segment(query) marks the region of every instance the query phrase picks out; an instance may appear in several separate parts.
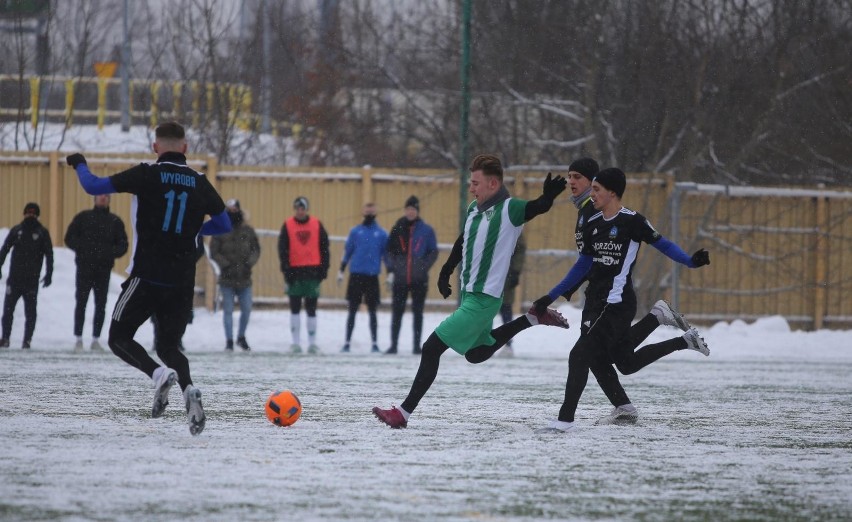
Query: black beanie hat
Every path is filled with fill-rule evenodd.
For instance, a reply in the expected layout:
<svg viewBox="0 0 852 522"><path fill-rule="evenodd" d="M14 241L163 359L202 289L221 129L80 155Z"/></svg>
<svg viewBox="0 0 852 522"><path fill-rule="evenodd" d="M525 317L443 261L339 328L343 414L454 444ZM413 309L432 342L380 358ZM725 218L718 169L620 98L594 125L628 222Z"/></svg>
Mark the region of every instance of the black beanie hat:
<svg viewBox="0 0 852 522"><path fill-rule="evenodd" d="M608 169L601 170L595 177L593 181L596 181L605 188L612 191L620 198L622 197L626 187L626 178L624 172L617 168L606 168Z"/></svg>
<svg viewBox="0 0 852 522"><path fill-rule="evenodd" d="M299 207L303 208L307 211L309 208L309 203L307 198L303 196L299 196L294 200L293 204L293 208L299 208Z"/></svg>
<svg viewBox="0 0 852 522"><path fill-rule="evenodd" d="M29 210L34 210L34 212L36 216L40 216L40 208L38 204L34 202L30 202L25 205L23 212L23 214L27 214Z"/></svg>
<svg viewBox="0 0 852 522"><path fill-rule="evenodd" d="M568 168L569 172L574 171L578 172L591 181L600 170L597 162L593 158L584 157L573 161Z"/></svg>
<svg viewBox="0 0 852 522"><path fill-rule="evenodd" d="M404 206L407 208L408 207L412 207L419 211L420 210L418 198L416 196L412 195L406 201Z"/></svg>
<svg viewBox="0 0 852 522"><path fill-rule="evenodd" d="M238 210L241 210L241 208L239 200L235 198L231 198L225 202L227 208L234 208Z"/></svg>

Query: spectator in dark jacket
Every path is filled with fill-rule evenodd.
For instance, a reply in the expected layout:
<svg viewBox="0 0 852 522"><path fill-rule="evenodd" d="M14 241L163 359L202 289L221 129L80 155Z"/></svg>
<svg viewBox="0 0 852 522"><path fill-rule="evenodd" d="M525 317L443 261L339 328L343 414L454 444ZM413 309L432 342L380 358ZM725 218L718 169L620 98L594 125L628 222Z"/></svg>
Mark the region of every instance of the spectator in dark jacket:
<svg viewBox="0 0 852 522"><path fill-rule="evenodd" d="M413 321L413 353L417 354L421 353L421 340L424 305L428 287L428 273L438 256L437 242L434 230L419 217L420 206L418 198L412 195L405 201L404 216L398 220L391 230L386 251L386 264L389 273L388 282L392 292L391 346L385 353L396 354L402 318L406 306L407 296L411 294Z"/></svg>
<svg viewBox="0 0 852 522"><path fill-rule="evenodd" d="M260 245L254 229L246 223L238 200L231 199L226 202L226 208L232 224L232 232L212 237L210 244L210 255L219 267L220 271L218 280L223 302L223 322L226 339L226 350L233 351L234 344L233 335L233 322L234 296L239 300L240 316L236 344L245 351L250 351L245 335L252 307L252 267L258 262L260 254Z"/></svg>
<svg viewBox="0 0 852 522"><path fill-rule="evenodd" d="M25 217L23 221L11 229L0 251L0 279L2 279L2 266L11 249L12 253L4 300L2 320L2 338L0 338L0 348L8 348L13 321L14 310L19 299L23 296L25 313L25 324L22 348L29 349L35 328L39 277L41 272L42 262L46 259L45 277L41 280L45 288L51 285L53 266L53 255L52 244L49 232L38 220L41 208L35 203L27 203L23 212Z"/></svg>
<svg viewBox="0 0 852 522"><path fill-rule="evenodd" d="M74 318L75 352L83 351L83 342L82 338L86 307L90 292L94 292L93 338L89 349L98 352L104 351L99 342L99 338L104 322L110 275L116 259L124 255L128 249L128 240L123 221L109 210L110 194L94 195L94 209L79 212L69 225L64 238L65 245L76 253L76 302Z"/></svg>

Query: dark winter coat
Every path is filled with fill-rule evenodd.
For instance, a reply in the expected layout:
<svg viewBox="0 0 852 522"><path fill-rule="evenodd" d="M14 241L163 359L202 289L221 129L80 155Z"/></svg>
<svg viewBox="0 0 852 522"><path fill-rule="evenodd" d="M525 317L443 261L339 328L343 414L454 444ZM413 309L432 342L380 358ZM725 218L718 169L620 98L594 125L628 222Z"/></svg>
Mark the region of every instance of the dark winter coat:
<svg viewBox="0 0 852 522"><path fill-rule="evenodd" d="M96 269L112 269L116 259L124 255L128 249L128 240L123 221L116 215L110 212L109 208L96 207L77 214L69 225L64 238L65 245L76 253L76 263L78 267Z"/></svg>
<svg viewBox="0 0 852 522"><path fill-rule="evenodd" d="M394 273L394 285L403 285L427 282L429 270L436 260L438 256L437 240L433 228L419 218L411 221L402 216L394 225L389 236L386 252L386 264L388 271Z"/></svg>
<svg viewBox="0 0 852 522"><path fill-rule="evenodd" d="M260 254L260 245L256 234L253 228L246 224L243 223L233 226L232 231L226 234L213 236L210 242L210 256L220 267L219 281L220 286L241 289L251 286L252 267L258 262Z"/></svg>
<svg viewBox="0 0 852 522"><path fill-rule="evenodd" d="M45 279L50 280L53 270L53 257L52 242L48 230L34 217L28 217L11 229L0 251L0 266L1 268L10 250L12 251L10 267L8 274L7 284L18 288L37 289L43 261L46 259L46 266Z"/></svg>

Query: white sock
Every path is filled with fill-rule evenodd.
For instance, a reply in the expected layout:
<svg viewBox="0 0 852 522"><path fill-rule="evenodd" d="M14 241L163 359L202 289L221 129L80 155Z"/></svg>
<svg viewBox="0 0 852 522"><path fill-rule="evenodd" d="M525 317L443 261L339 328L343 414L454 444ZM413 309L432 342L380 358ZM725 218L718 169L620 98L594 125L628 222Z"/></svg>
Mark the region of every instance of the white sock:
<svg viewBox="0 0 852 522"><path fill-rule="evenodd" d="M538 318L530 313L526 313L525 316L533 327L539 324Z"/></svg>
<svg viewBox="0 0 852 522"><path fill-rule="evenodd" d="M626 403L628 404L618 406L618 408L625 412L632 413L637 411L637 408L631 403Z"/></svg>
<svg viewBox="0 0 852 522"><path fill-rule="evenodd" d="M155 385L159 378L165 370L166 368L163 366L159 366L161 367L156 368L153 373L152 376L152 380L154 381Z"/></svg>
<svg viewBox="0 0 852 522"><path fill-rule="evenodd" d="M402 408L398 406L394 407L402 414L406 421L408 420L411 413L408 412Z"/></svg>
<svg viewBox="0 0 852 522"><path fill-rule="evenodd" d="M299 314L291 314L290 323L291 336L292 338L292 343L297 345L300 344L300 319Z"/></svg>
<svg viewBox="0 0 852 522"><path fill-rule="evenodd" d="M83 337L81 336L76 336L76 340L79 342L82 342L83 341Z"/></svg>
<svg viewBox="0 0 852 522"><path fill-rule="evenodd" d="M316 338L317 316L310 317L310 315L307 319L307 325L309 344L313 345L316 344Z"/></svg>

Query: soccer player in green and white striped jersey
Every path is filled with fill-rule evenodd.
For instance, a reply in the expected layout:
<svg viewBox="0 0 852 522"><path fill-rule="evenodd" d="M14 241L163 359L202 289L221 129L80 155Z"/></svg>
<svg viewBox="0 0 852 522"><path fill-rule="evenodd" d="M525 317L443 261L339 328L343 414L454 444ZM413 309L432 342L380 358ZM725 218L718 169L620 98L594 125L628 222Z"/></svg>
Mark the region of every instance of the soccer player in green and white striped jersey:
<svg viewBox="0 0 852 522"><path fill-rule="evenodd" d="M458 309L443 321L424 343L419 367L409 394L399 407L394 406L389 409L373 408L373 413L383 422L394 428L406 428L408 418L432 384L437 374L441 355L450 348L462 355L471 363L481 363L488 359L511 338L524 329L540 324L568 328L567 322L556 310L548 309L539 314L533 310L493 330L493 319L499 311L510 260L525 223L550 209L555 198L566 189L567 182L561 175L554 178L549 172L544 182L542 195L533 201L526 201L511 197L503 184L503 169L500 160L492 155L477 155L470 166L471 175L469 191L475 198L468 207L464 229L442 269L438 281L438 287L444 299L451 295L450 278L457 265L461 264L461 303Z"/></svg>

